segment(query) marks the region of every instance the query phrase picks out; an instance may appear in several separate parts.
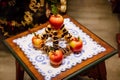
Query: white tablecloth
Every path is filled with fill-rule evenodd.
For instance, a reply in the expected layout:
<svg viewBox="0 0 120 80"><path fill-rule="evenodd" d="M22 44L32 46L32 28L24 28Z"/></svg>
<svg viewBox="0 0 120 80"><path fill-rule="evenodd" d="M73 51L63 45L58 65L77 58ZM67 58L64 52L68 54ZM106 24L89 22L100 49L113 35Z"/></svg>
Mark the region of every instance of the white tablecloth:
<svg viewBox="0 0 120 80"><path fill-rule="evenodd" d="M44 76L45 80L51 80L52 77L54 77L59 74L63 71L64 71L71 68L77 64L82 62L82 60L87 60L85 59L91 58L95 55L96 55L106 50L106 49L96 42L88 35L80 29L76 25L71 22L69 18L65 18L64 21L65 27L69 32L71 34L76 37L78 37L78 36L82 39L83 43L83 47L81 52L79 54L75 54L71 53L70 55L65 58L64 59L62 65L58 66L60 67L55 68L50 65L49 59L47 55L45 54L41 54L44 53L40 50L35 50L37 49L33 48L32 42L31 40L34 35L33 34L29 34L20 38L18 38L12 41L15 43L21 48L24 53L28 58L29 60L35 67L38 71L39 72ZM39 30L35 33L40 34L46 29L42 28L44 29ZM64 42L61 42L60 46L65 46Z"/></svg>

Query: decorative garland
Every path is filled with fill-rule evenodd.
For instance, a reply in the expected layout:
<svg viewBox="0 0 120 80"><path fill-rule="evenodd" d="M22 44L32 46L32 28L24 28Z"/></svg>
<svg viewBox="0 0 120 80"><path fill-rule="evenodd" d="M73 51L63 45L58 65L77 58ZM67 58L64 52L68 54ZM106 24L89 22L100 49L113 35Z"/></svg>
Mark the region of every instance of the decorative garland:
<svg viewBox="0 0 120 80"><path fill-rule="evenodd" d="M10 36L12 34L20 33L19 32L18 28L19 29L23 28L22 29L21 31L28 29L32 27L35 27L36 25L40 25L40 22L38 21L33 20L37 18L38 18L42 16L43 16L45 20L43 22L47 21L48 18L51 12L51 5L53 5L54 3L54 5L59 6L55 4L57 4L60 3L60 6L58 7L60 12L63 12L63 14L66 10L66 0L30 0L28 5L28 7L29 5L28 10L25 10L23 18L21 21L13 20L8 20L4 18L2 19L1 17L0 22L0 31L3 35L4 36ZM4 8L9 7L7 8L12 7L16 5L16 1L18 0L13 0L5 1L7 2L1 0L0 2L0 6L2 6ZM4 28L9 28L7 27L11 28L7 30L7 29ZM42 18L41 22L43 20ZM17 29L17 32L16 30Z"/></svg>

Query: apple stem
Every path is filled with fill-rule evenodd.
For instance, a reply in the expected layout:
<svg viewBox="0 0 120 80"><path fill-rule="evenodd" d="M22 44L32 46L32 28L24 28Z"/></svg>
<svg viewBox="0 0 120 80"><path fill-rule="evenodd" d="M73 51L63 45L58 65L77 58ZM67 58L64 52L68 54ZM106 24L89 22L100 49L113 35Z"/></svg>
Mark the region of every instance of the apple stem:
<svg viewBox="0 0 120 80"><path fill-rule="evenodd" d="M33 33L35 37L36 36L37 36L35 32Z"/></svg>
<svg viewBox="0 0 120 80"><path fill-rule="evenodd" d="M56 55L54 51L53 50L53 55Z"/></svg>
<svg viewBox="0 0 120 80"><path fill-rule="evenodd" d="M78 40L80 40L80 37L78 37Z"/></svg>
<svg viewBox="0 0 120 80"><path fill-rule="evenodd" d="M35 35L38 39L39 38L37 34L34 32L33 31L34 37Z"/></svg>
<svg viewBox="0 0 120 80"><path fill-rule="evenodd" d="M50 46L50 50L54 51L55 50L54 47Z"/></svg>

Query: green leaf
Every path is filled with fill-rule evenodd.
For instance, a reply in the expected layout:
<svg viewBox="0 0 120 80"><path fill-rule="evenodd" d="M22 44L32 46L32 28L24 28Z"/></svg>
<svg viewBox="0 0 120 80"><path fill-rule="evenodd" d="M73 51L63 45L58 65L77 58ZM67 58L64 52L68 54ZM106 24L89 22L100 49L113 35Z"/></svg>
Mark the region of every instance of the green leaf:
<svg viewBox="0 0 120 80"><path fill-rule="evenodd" d="M56 6L55 5L51 5L52 10L51 10L54 15L56 15L58 12L58 10Z"/></svg>

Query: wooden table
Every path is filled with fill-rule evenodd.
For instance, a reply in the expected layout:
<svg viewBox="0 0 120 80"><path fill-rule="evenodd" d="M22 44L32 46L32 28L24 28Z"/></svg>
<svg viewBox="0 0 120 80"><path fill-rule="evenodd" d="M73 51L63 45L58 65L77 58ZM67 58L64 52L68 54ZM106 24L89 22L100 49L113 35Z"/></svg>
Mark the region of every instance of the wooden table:
<svg viewBox="0 0 120 80"><path fill-rule="evenodd" d="M120 33L117 33L116 36L117 45L118 49L118 55L120 58Z"/></svg>
<svg viewBox="0 0 120 80"><path fill-rule="evenodd" d="M106 51L103 52L86 60L79 64L78 64L70 69L66 70L67 71L62 72L58 75L55 77L51 79L54 80L59 80L64 79L66 80L76 75L81 73L90 68L96 65L97 66L98 64L99 74L101 75L100 79L102 80L106 80L106 70L104 61L108 58L112 56L117 53L117 50L116 50L111 46L107 43L101 39L96 35L89 30L85 27L69 16L67 15L63 16L69 18L70 18L72 22L78 26L94 40L101 45L106 48ZM17 63L17 70L20 70L20 73L21 71L23 75L22 69L20 68L20 64L24 70L28 73L33 80L44 80L44 78L34 67L28 59L20 48L14 43L13 42L14 39L21 37L36 31L48 25L49 24L47 21L47 23L40 25L42 26L36 27L34 28L14 36L7 39L3 41L4 43L9 49L13 55L16 59ZM17 78L15 79L20 80L20 76L19 71L17 71ZM100 69L102 69L103 68L102 72ZM103 75L103 79L101 77L102 77ZM104 65L104 69L103 67Z"/></svg>

